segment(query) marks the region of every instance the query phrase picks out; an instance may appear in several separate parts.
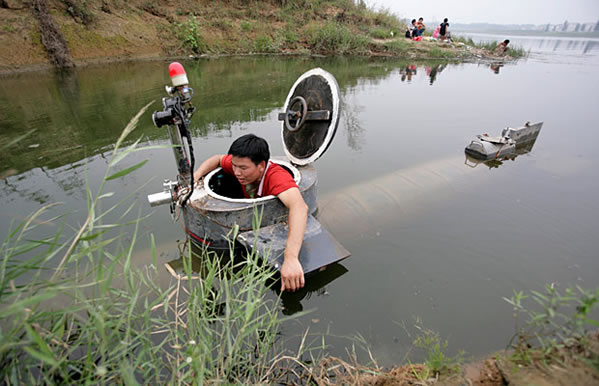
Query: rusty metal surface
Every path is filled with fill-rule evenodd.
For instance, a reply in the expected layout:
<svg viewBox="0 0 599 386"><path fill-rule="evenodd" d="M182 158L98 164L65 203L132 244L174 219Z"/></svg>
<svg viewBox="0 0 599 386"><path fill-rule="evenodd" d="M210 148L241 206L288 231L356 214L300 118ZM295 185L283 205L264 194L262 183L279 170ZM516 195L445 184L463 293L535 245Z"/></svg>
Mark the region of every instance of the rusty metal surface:
<svg viewBox="0 0 599 386"><path fill-rule="evenodd" d="M308 218L304 239L299 257L304 273L308 273L344 259L351 255L311 214ZM275 268L280 269L283 262L283 255L287 239L288 231L288 225L285 223L279 223L271 226L261 228L258 232L250 231L242 233L237 237L239 241L248 248L257 248L258 253L269 261Z"/></svg>
<svg viewBox="0 0 599 386"><path fill-rule="evenodd" d="M226 201L215 198L198 189L192 196L189 204L181 210L185 227L196 235L204 239L223 240L235 225L239 225L239 231L253 230L254 213L262 213L261 227L264 227L287 221L288 210L276 196L267 200L252 202L242 202ZM301 180L299 186L300 191L311 213L315 213L317 209L317 177L315 168L309 165L297 168L301 175Z"/></svg>

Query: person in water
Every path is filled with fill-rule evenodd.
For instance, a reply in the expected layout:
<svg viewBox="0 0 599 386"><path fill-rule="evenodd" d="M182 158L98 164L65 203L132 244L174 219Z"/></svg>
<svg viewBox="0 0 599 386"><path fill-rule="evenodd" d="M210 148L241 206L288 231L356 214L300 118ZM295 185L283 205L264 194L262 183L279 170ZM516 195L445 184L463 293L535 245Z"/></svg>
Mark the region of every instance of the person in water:
<svg viewBox="0 0 599 386"><path fill-rule="evenodd" d="M288 236L284 253L284 260L281 269L281 291L294 291L303 287L305 283L303 270L299 260L299 253L302 245L307 222L308 208L295 181L289 172L279 165L269 161L270 153L268 143L264 139L252 134L247 134L236 139L232 144L227 154L216 154L204 161L194 173L194 181L200 182L206 174L220 166L225 173L235 176L241 185L245 198L257 198L272 195L277 197L289 210L288 222L289 226Z"/></svg>
<svg viewBox="0 0 599 386"><path fill-rule="evenodd" d="M500 42L497 46L496 51L498 55L503 55L507 54L508 50L508 45L510 42L511 41L507 39L502 42Z"/></svg>

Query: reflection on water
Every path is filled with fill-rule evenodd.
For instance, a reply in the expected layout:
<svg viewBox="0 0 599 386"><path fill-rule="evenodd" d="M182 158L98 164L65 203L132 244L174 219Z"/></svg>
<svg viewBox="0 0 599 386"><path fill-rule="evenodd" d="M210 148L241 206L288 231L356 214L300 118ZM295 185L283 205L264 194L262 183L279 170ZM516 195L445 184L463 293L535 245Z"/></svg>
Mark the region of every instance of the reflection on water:
<svg viewBox="0 0 599 386"><path fill-rule="evenodd" d="M591 38L587 37L567 37L545 36L501 35L478 33L464 33L465 36L470 36L477 42L482 42L499 41L508 37L512 45L522 47L535 53L545 53L550 52L555 53L563 51L572 52L579 54L596 54L599 47L599 39L595 37Z"/></svg>
<svg viewBox="0 0 599 386"><path fill-rule="evenodd" d="M340 122L343 122L343 127L347 134L347 143L349 147L355 151L359 151L364 143L364 128L359 119L360 112L363 110L363 107L356 104L351 104L342 101L340 109L342 118Z"/></svg>
<svg viewBox="0 0 599 386"><path fill-rule="evenodd" d="M526 154L532 151L532 149L536 141L536 137L535 140L527 143L523 146L517 146L514 154L508 155L499 159L483 160L478 159L465 154L465 164L472 168L476 167L482 163L486 165L490 169L498 168L503 165L507 161L514 161L518 156Z"/></svg>
<svg viewBox="0 0 599 386"><path fill-rule="evenodd" d="M324 270L319 272L315 272L306 277L306 281L304 287L294 292L286 292L281 295L282 304L283 308L282 312L286 315L290 315L305 310L301 301L308 301L312 296L323 297L329 297L327 286L348 272L347 268L339 263L333 263ZM278 282L274 288L276 293L280 294Z"/></svg>
<svg viewBox="0 0 599 386"><path fill-rule="evenodd" d="M431 66L429 66L425 67L427 75L428 75L430 79L430 83L428 83L432 86L436 79L439 73L440 73L446 68L448 64L446 63L442 63L444 64L438 64Z"/></svg>
<svg viewBox="0 0 599 386"><path fill-rule="evenodd" d="M417 68L416 64L412 63L402 68L400 72L401 74L401 80L402 82L407 80L408 83L412 81L412 77L417 74Z"/></svg>
<svg viewBox="0 0 599 386"><path fill-rule="evenodd" d="M498 74L500 73L500 69L504 66L504 63L502 62L495 62L488 65L493 73Z"/></svg>
<svg viewBox="0 0 599 386"><path fill-rule="evenodd" d="M314 271L307 275L304 287L294 292L280 292L280 282L278 273L275 277L276 279L266 284L272 290L273 296L281 296L282 306L282 313L286 315L291 315L303 311L302 301L310 299L313 296L328 296L326 286L349 271L341 263L334 263L318 271ZM193 273L191 280L200 280L205 278L209 269L204 259L207 258L217 263L222 267L233 262L234 266L247 261L244 255L246 252L239 248L235 252L233 259L227 252L217 253L191 243L192 247L191 268ZM179 258L168 261L165 265L166 269L175 279L182 280L187 280L188 276L185 272L183 259L187 258L186 243L179 245Z"/></svg>
<svg viewBox="0 0 599 386"><path fill-rule="evenodd" d="M33 128L36 134L16 143L0 155L0 161L3 169L14 168L20 173L39 166L55 168L81 160L110 148L131 117L148 101L156 101L151 108L158 109L168 78L164 63L139 63L134 66L118 64L80 70L66 74L45 73L21 75L3 79L0 91L0 138L6 144ZM273 111L281 108L290 86L298 75L312 67L321 65L334 72L342 90L348 91L355 87L375 83L389 74L402 63L389 62L384 66L372 65L366 60L353 61L350 66L347 59L324 59L313 62L300 59L273 60L266 58L224 58L217 61L196 61L184 63L196 93L194 103L199 109L192 123L192 134L196 139L213 134L230 138L233 131L246 122L266 122ZM155 129L148 113L139 124L136 133L147 141L168 139L166 131ZM39 149L30 147L41 142ZM350 124L352 130L357 126Z"/></svg>
<svg viewBox="0 0 599 386"><path fill-rule="evenodd" d="M409 83L411 82L413 77L418 74L418 67L420 66L424 68L426 74L429 78L429 84L432 86L437 79L437 77L449 64L445 62L426 64L424 65L413 62L405 66L400 69L401 81L406 81Z"/></svg>

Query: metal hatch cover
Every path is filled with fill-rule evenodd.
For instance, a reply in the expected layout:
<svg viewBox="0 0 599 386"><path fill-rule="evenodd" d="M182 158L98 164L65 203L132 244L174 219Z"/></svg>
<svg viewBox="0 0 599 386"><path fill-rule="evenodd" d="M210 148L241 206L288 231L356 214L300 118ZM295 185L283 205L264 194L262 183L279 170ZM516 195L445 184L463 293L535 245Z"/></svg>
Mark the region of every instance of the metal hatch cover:
<svg viewBox="0 0 599 386"><path fill-rule="evenodd" d="M284 150L290 161L297 165L306 165L315 161L326 151L334 136L339 122L340 94L339 87L336 80L332 74L320 68L316 68L306 72L299 77L291 89L284 104L284 113L279 114L278 118L283 121L281 133Z"/></svg>
<svg viewBox="0 0 599 386"><path fill-rule="evenodd" d="M305 274L319 269L335 262L345 259L351 255L312 215L309 215L302 245L299 256L299 259ZM262 257L267 256L269 263L279 270L283 262L283 256L286 244L288 232L288 225L283 223L280 223L261 228L256 234L253 230L238 234L238 240L248 249L256 245L257 251Z"/></svg>

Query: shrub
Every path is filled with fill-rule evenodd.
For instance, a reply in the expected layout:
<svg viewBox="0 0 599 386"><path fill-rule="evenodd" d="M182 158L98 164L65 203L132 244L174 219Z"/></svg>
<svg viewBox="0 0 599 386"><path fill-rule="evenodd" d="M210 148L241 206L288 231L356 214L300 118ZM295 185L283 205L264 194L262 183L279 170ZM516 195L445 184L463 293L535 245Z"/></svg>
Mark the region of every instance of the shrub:
<svg viewBox="0 0 599 386"><path fill-rule="evenodd" d="M575 290L568 287L562 295L555 285L546 285L544 293L536 291L531 291L532 297L537 306L525 305L523 301L529 297L522 292L514 291L514 295L510 298L503 299L512 305L516 324L516 333L509 342L509 346L514 349L513 359L520 363L529 364L536 358L549 359L551 354L567 345L577 343L584 347L587 342L587 327L599 327L599 321L591 318L595 307L599 302L599 288L592 290L587 290L577 286ZM521 326L518 322L521 315L528 318Z"/></svg>
<svg viewBox="0 0 599 386"><path fill-rule="evenodd" d="M174 23L177 30L177 35L182 42L184 47L188 48L192 51L197 54L202 53L206 51L206 47L200 32L199 29L199 23L195 16L190 16L186 22L182 23Z"/></svg>
<svg viewBox="0 0 599 386"><path fill-rule="evenodd" d="M373 29L370 30L370 36L371 36L378 39L387 39L393 37L391 33L392 31L386 28L380 27Z"/></svg>
<svg viewBox="0 0 599 386"><path fill-rule="evenodd" d="M256 38L254 45L255 52L264 53L273 53L278 51L279 47L272 39L270 36L261 35Z"/></svg>
<svg viewBox="0 0 599 386"><path fill-rule="evenodd" d="M448 340L441 340L440 334L426 328L419 328L423 332L417 336L413 343L416 347L426 352L425 365L425 374L418 374L411 365L412 370L417 377L426 380L432 375L434 377L443 374L452 374L458 371L463 360L464 353L461 351L455 356L449 356L446 352L448 348Z"/></svg>
<svg viewBox="0 0 599 386"><path fill-rule="evenodd" d="M429 52L429 56L432 58L449 58L454 56L455 55L451 52L447 51L435 46L431 48Z"/></svg>
<svg viewBox="0 0 599 386"><path fill-rule="evenodd" d="M254 30L254 25L252 22L246 21L242 21L240 25L241 29L244 31L249 32Z"/></svg>
<svg viewBox="0 0 599 386"><path fill-rule="evenodd" d="M395 55L401 55L407 53L411 47L409 42L407 40L403 39L401 40L395 40L388 42L384 43L385 52L386 51Z"/></svg>
<svg viewBox="0 0 599 386"><path fill-rule="evenodd" d="M315 27L314 24L309 32L309 43L313 50L321 52L332 52L340 54L353 53L361 53L366 51L369 42L367 36L352 33L346 26L333 22L329 22L321 28Z"/></svg>
<svg viewBox="0 0 599 386"><path fill-rule="evenodd" d="M89 25L94 22L96 17L90 9L87 0L78 1L70 0L62 0L67 7L67 13L77 21L79 21L85 25Z"/></svg>

